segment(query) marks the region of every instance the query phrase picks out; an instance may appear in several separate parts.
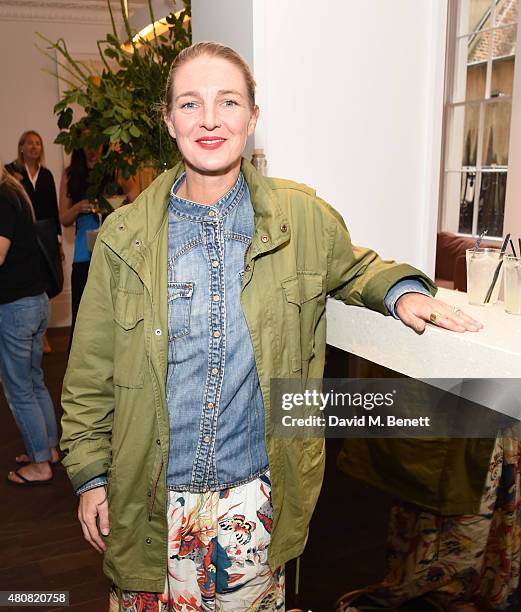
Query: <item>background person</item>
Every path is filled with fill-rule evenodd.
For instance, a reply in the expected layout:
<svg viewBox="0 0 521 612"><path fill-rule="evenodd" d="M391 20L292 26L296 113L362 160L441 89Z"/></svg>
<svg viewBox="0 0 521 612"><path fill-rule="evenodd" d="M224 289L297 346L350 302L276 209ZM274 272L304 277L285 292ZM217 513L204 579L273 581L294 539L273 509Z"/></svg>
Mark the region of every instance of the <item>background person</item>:
<svg viewBox="0 0 521 612"><path fill-rule="evenodd" d="M269 434L270 382L272 378L295 378L304 385L308 378L322 378L325 358L325 304L327 296L395 315L419 332L436 311L436 324L455 331L478 330L481 325L430 296L432 281L411 266L382 261L372 250L354 247L340 215L306 186L289 181L262 177L242 156L248 135L254 132L259 110L255 103L255 83L249 67L236 52L217 43L198 43L182 51L172 65L166 94L165 121L183 156L183 163L162 175L130 206L107 218L96 244L85 295L81 305L62 396L64 409L62 446L70 479L80 496L79 517L85 537L104 557L104 569L114 582L110 610L151 605L161 611L189 606L193 609L284 609L284 562L303 553L310 519L321 487L325 460L323 439L279 439Z"/></svg>
<svg viewBox="0 0 521 612"><path fill-rule="evenodd" d="M73 150L70 164L63 173L60 185L60 220L63 226L67 227L75 225L75 237L71 279L71 308L72 312L71 333L71 339L73 334L79 305L87 279L91 256L87 241L87 232L99 228L100 223L95 204L87 198L88 178L90 171L99 160L102 152L101 146L94 151L84 147L85 148Z"/></svg>
<svg viewBox="0 0 521 612"><path fill-rule="evenodd" d="M35 130L28 130L21 135L18 144L17 159L6 166L6 170L12 174L23 186L31 201L35 215L36 221L51 219L55 222L57 241L61 243L61 227L59 216L56 190L54 178L50 170L45 167L45 155L43 141L40 135ZM43 339L45 353L51 352L51 348L45 333ZM21 456L17 460L21 462L26 461L27 457ZM60 249L63 259L63 251L60 245Z"/></svg>
<svg viewBox="0 0 521 612"><path fill-rule="evenodd" d="M49 302L46 294L41 257L37 244L34 226L34 213L29 200L22 187L5 169L0 162L0 377L7 400L24 441L29 463L8 474L8 481L13 484L23 486L49 483L52 479L52 471L49 461L58 461L57 442L57 426L53 404L46 386L41 365L43 347L41 341L49 320Z"/></svg>

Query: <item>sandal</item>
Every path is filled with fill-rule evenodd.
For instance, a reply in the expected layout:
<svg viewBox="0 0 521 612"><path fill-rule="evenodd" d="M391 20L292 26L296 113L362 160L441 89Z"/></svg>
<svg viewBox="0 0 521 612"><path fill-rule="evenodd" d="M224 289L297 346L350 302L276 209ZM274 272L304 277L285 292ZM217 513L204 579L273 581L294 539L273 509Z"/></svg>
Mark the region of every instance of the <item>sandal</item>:
<svg viewBox="0 0 521 612"><path fill-rule="evenodd" d="M16 470L9 473L6 479L8 484L16 486L24 487L33 486L47 485L51 483L53 479L52 475L50 479L40 480L30 480L25 477ZM9 474L15 474L23 482L18 482L9 478Z"/></svg>
<svg viewBox="0 0 521 612"><path fill-rule="evenodd" d="M382 603L382 601L372 595L371 594L373 589L365 588L346 593L337 600L336 605L336 612L394 612L398 612L398 608Z"/></svg>

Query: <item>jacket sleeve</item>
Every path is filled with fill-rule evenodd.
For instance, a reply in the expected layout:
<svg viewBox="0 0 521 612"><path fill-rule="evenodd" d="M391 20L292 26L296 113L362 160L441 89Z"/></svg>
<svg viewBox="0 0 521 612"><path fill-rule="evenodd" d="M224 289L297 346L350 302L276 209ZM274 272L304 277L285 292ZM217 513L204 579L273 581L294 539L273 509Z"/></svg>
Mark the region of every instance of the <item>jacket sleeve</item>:
<svg viewBox="0 0 521 612"><path fill-rule="evenodd" d="M423 283L429 292L434 296L437 290L436 286L430 278L419 270L410 265L382 260L373 250L352 245L349 233L340 214L325 202L321 201L331 218L330 229L330 248L328 261L327 290L329 295L350 305L364 306L387 315L389 313L384 300L389 290L399 281L405 279L416 279Z"/></svg>
<svg viewBox="0 0 521 612"><path fill-rule="evenodd" d="M113 361L114 309L112 297L115 284L113 276L116 265L112 260L113 254L98 237L93 253L88 278L77 317L72 346L64 381L62 395L63 414L61 448L66 455L63 461L75 489L94 477L106 473L111 464L111 443L114 405L113 372Z"/></svg>

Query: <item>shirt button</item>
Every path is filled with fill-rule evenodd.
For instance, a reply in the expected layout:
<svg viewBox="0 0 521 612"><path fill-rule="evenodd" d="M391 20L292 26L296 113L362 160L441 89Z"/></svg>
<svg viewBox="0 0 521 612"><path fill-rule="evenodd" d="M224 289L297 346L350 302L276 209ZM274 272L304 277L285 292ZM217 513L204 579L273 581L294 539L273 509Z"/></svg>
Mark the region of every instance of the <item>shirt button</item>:
<svg viewBox="0 0 521 612"><path fill-rule="evenodd" d="M251 270L251 266L248 264L247 264L244 269L245 272L249 272Z"/></svg>
<svg viewBox="0 0 521 612"><path fill-rule="evenodd" d="M267 235L263 235L262 237L261 235L261 240L263 243L267 243L269 241L269 237Z"/></svg>
<svg viewBox="0 0 521 612"><path fill-rule="evenodd" d="M213 337L215 338L219 338L221 335L222 334L218 331L214 331L216 332L213 332Z"/></svg>
<svg viewBox="0 0 521 612"><path fill-rule="evenodd" d="M161 336L162 334L161 328L160 330L159 328L155 330L156 337L157 336Z"/></svg>
<svg viewBox="0 0 521 612"><path fill-rule="evenodd" d="M212 267L217 268L219 265L219 261L215 260L213 260L212 263Z"/></svg>
<svg viewBox="0 0 521 612"><path fill-rule="evenodd" d="M210 217L214 217L216 216L216 212L214 210L210 210L208 214L209 214Z"/></svg>
<svg viewBox="0 0 521 612"><path fill-rule="evenodd" d="M217 375L218 373L218 368L214 367L211 370L211 374L213 375Z"/></svg>
<svg viewBox="0 0 521 612"><path fill-rule="evenodd" d="M207 404L208 408L213 409L215 405L214 404L213 402L208 402Z"/></svg>
<svg viewBox="0 0 521 612"><path fill-rule="evenodd" d="M214 302L216 302L220 300L220 295L218 294L214 294L212 298Z"/></svg>
<svg viewBox="0 0 521 612"><path fill-rule="evenodd" d="M203 437L203 440L205 443L209 443L210 439L211 438L207 435Z"/></svg>
<svg viewBox="0 0 521 612"><path fill-rule="evenodd" d="M145 540L146 544L149 545L152 543L152 539L149 537L148 536Z"/></svg>

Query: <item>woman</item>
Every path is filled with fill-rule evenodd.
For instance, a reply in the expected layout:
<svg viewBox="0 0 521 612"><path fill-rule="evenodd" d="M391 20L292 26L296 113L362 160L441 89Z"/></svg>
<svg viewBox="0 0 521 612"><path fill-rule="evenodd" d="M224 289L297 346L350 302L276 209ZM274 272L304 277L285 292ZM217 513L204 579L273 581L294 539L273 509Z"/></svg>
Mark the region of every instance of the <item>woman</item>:
<svg viewBox="0 0 521 612"><path fill-rule="evenodd" d="M19 139L17 159L6 166L6 170L12 174L23 186L31 201L35 215L37 221L50 219L55 222L57 239L61 244L61 226L59 218L56 190L54 179L49 169L44 166L45 158L43 141L40 135L34 130L30 130L23 133ZM52 349L45 333L43 337L44 353L50 353ZM26 460L26 456L19 456L16 461L22 462Z"/></svg>
<svg viewBox="0 0 521 612"><path fill-rule="evenodd" d="M71 279L71 305L72 309L71 338L74 330L79 305L87 279L91 255L87 242L87 231L99 229L99 220L94 203L87 198L88 178L90 171L99 160L101 156L101 147L95 150L85 148L73 150L70 164L63 173L60 185L60 221L63 226L68 227L74 224L76 229Z"/></svg>
<svg viewBox="0 0 521 612"><path fill-rule="evenodd" d="M20 486L47 484L53 479L50 461L57 461L57 427L53 404L45 384L41 364L43 348L42 340L49 318L49 302L44 290L43 270L34 227L34 212L22 186L0 165L0 376L6 397L22 436L30 463L8 474L8 483Z"/></svg>
<svg viewBox="0 0 521 612"><path fill-rule="evenodd" d="M435 311L437 324L453 330L479 329L478 323L430 297L431 281L414 267L385 263L370 249L353 248L341 217L309 188L289 181L263 178L242 156L247 137L254 132L259 110L255 103L255 82L248 66L235 51L216 43L199 43L181 52L172 65L166 95L164 119L183 156L183 163L160 176L133 204L109 217L101 231L79 317L63 391L65 464L80 498L79 517L85 537L104 557L104 569L114 582L110 609L207 610L284 609L284 563L302 552L322 480L324 464L324 439L275 439L269 432L271 378L322 378L325 352L325 296L388 313L387 306L418 332Z"/></svg>

